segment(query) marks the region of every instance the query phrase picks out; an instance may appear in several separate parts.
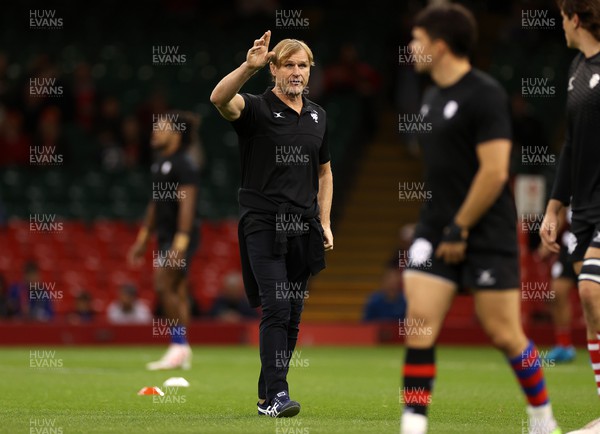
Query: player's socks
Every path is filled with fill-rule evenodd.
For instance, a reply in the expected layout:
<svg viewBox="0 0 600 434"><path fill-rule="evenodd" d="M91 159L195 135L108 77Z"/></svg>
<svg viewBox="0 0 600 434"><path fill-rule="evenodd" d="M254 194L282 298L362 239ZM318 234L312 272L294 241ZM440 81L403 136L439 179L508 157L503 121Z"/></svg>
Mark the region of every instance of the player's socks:
<svg viewBox="0 0 600 434"><path fill-rule="evenodd" d="M436 371L434 353L434 347L424 349L407 348L403 370L403 389L402 389L404 408L404 412L426 416L428 406L431 401L431 393Z"/></svg>
<svg viewBox="0 0 600 434"><path fill-rule="evenodd" d="M187 344L186 330L186 326L172 326L170 332L171 330L171 343L176 344L180 344L184 345Z"/></svg>
<svg viewBox="0 0 600 434"><path fill-rule="evenodd" d="M571 332L569 328L557 328L555 334L556 343L558 346L565 347L571 347L572 345Z"/></svg>
<svg viewBox="0 0 600 434"><path fill-rule="evenodd" d="M597 386L597 392L600 397L600 337L595 340L588 340L587 345L588 350L590 355L590 359L595 377L595 381Z"/></svg>
<svg viewBox="0 0 600 434"><path fill-rule="evenodd" d="M538 350L531 340L523 352L509 361L516 375L522 389L526 396L529 405L533 407L538 407L549 403L549 400Z"/></svg>

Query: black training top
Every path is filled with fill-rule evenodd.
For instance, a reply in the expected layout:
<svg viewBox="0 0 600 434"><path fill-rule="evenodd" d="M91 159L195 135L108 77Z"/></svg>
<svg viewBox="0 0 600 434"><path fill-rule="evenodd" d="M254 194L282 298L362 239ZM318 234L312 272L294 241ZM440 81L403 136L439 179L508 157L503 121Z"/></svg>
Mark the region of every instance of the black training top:
<svg viewBox="0 0 600 434"><path fill-rule="evenodd" d="M194 185L198 188L199 180L199 169L197 165L185 149L180 148L177 152L165 157L158 157L155 163L151 166L152 178L152 199L156 205L155 226L159 242L171 240L177 231L179 206L180 201L184 199L183 192L178 192L178 188L185 185ZM198 229L200 220L198 209L196 205L193 229L190 236L194 236Z"/></svg>
<svg viewBox="0 0 600 434"><path fill-rule="evenodd" d="M551 198L559 200L566 205L570 203L574 212L596 208L600 208L600 53L587 59L580 52L572 62L569 72L567 108L567 126L565 142L560 158L556 177Z"/></svg>
<svg viewBox="0 0 600 434"><path fill-rule="evenodd" d="M422 121L429 124L427 131L418 136L423 150L425 169L425 187L432 197L424 203L420 215L420 235L428 237L435 245L439 242L444 227L451 223L466 197L479 165L476 149L479 144L495 139L511 139L510 109L507 95L499 83L490 76L476 69L472 69L455 84L444 88L434 86L425 93L421 109ZM470 231L468 245L469 250L490 250L511 253L517 252L516 231L516 211L512 194L506 184L497 200Z"/></svg>
<svg viewBox="0 0 600 434"><path fill-rule="evenodd" d="M268 88L262 95L241 94L245 101L245 106L239 118L231 123L238 135L241 155L242 188L256 190L278 203L288 202L296 206L307 208L312 206L317 197L319 185L319 166L330 161L330 155L327 140L327 125L326 112L318 105L302 96L303 106L300 114L288 106L272 92L272 88Z"/></svg>

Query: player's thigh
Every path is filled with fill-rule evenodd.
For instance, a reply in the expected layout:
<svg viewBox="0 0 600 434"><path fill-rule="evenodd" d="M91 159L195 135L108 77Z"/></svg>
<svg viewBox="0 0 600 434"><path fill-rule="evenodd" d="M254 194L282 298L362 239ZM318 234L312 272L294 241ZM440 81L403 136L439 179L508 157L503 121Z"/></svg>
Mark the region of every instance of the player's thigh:
<svg viewBox="0 0 600 434"><path fill-rule="evenodd" d="M491 331L500 328L521 328L520 322L521 292L517 287L512 289L494 290L482 290L476 291L474 295L475 309L476 314L485 331Z"/></svg>
<svg viewBox="0 0 600 434"><path fill-rule="evenodd" d="M406 317L400 321L399 333L404 337L406 346L413 348L428 348L434 345L440 332L445 317L452 303L457 287L455 283L439 276L414 270L406 270L403 274L405 293L407 301L407 310Z"/></svg>
<svg viewBox="0 0 600 434"><path fill-rule="evenodd" d="M589 247L586 251L585 256L580 268L580 272L578 276L579 280L578 285L580 298L584 304L590 306L596 310L600 310L600 248L596 247Z"/></svg>
<svg viewBox="0 0 600 434"><path fill-rule="evenodd" d="M441 276L412 269L408 269L403 272L404 291L407 303L407 318L417 319L431 325L441 325L445 316L451 305L457 289L456 283Z"/></svg>
<svg viewBox="0 0 600 434"><path fill-rule="evenodd" d="M169 267L156 267L154 273L154 277L155 287L158 292L168 292L175 293L179 291L179 287L181 282L184 278L184 273L180 270L175 268Z"/></svg>

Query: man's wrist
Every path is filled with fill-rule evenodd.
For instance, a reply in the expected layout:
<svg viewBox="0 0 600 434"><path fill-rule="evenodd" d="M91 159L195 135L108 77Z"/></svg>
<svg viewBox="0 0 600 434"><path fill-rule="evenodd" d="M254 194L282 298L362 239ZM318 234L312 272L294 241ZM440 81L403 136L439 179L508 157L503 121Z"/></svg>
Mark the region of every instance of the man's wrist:
<svg viewBox="0 0 600 434"><path fill-rule="evenodd" d="M247 75L249 78L265 66L264 65L260 67L251 67L248 63L247 61L244 61L241 66L244 71Z"/></svg>
<svg viewBox="0 0 600 434"><path fill-rule="evenodd" d="M136 241L137 242L141 244L145 244L147 241L149 237L149 231L147 227L144 226L140 228Z"/></svg>
<svg viewBox="0 0 600 434"><path fill-rule="evenodd" d="M468 234L468 229L456 223L456 221L452 221L451 223L446 226L443 230L442 241L449 242L457 242L466 241Z"/></svg>
<svg viewBox="0 0 600 434"><path fill-rule="evenodd" d="M189 235L183 232L177 232L173 240L172 247L175 250L183 251L187 250L189 243Z"/></svg>
<svg viewBox="0 0 600 434"><path fill-rule="evenodd" d="M558 214L564 207L565 206L560 200L556 199L550 199L547 206L546 211L548 213L556 213Z"/></svg>

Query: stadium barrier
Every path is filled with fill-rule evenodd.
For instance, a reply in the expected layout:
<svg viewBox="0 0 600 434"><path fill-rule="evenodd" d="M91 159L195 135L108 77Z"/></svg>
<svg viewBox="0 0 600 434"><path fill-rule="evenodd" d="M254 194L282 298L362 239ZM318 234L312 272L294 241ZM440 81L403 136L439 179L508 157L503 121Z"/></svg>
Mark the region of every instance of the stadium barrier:
<svg viewBox="0 0 600 434"><path fill-rule="evenodd" d="M151 345L163 345L168 342L168 336L162 331L151 325L114 325L102 322L74 326L69 324L19 323L0 323L0 346L25 345ZM408 333L427 333L427 329L418 325L391 323L354 324L302 324L299 339L299 345L311 346L328 345L348 345L371 346L383 344L400 345ZM258 345L258 323L252 322L229 324L219 322L204 321L192 323L186 331L191 344L200 345ZM438 343L452 345L482 345L490 343L479 326L466 328L464 323L453 321L446 321ZM524 327L526 332L538 345L551 345L553 341L553 331L551 325L533 325ZM581 324L575 324L572 333L575 345L585 347L585 327Z"/></svg>

